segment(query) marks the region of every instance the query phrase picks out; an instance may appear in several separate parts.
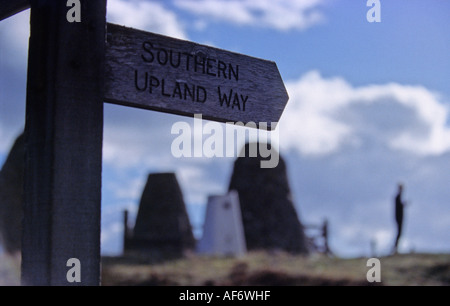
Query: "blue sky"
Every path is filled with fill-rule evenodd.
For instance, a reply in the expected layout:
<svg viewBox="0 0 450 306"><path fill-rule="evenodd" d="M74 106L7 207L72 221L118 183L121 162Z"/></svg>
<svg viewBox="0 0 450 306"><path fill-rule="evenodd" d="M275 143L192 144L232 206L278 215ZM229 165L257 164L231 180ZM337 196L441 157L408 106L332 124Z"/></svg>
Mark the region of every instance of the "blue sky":
<svg viewBox="0 0 450 306"><path fill-rule="evenodd" d="M405 196L412 204L407 208L404 238L401 251L449 252L450 202L450 89L448 85L450 72L449 2L437 0L381 0L381 23L369 23L366 18L368 8L365 0L171 0L167 1L110 0L108 6L108 21L189 40L261 58L276 61L291 98L279 125L281 153L287 162L291 187L298 212L305 223L316 223L327 217L331 223L331 246L341 256L368 255L370 240L376 240L380 254L388 252L394 239L392 203L398 181L406 184ZM191 219L199 235L207 196L226 192L234 159L176 159L171 156L171 125L177 121L194 122L187 118L116 106L105 105L105 116L103 190L102 249L104 254L113 254L120 251L122 233L121 212L125 207L135 213L148 172L175 171L184 193ZM29 13L25 12L0 23L0 164L2 164L14 139L24 126L28 23Z"/></svg>

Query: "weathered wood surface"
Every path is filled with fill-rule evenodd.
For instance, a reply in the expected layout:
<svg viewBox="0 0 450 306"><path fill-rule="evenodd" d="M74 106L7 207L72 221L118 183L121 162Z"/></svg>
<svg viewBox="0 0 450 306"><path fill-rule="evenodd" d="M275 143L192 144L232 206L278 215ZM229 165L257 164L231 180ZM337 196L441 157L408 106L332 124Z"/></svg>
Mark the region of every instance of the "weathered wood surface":
<svg viewBox="0 0 450 306"><path fill-rule="evenodd" d="M68 23L66 19L66 1L33 0L31 12L31 30L28 75L25 137L26 149L22 261L22 283L26 285L100 285L100 228L103 117L103 87L106 16L106 0L81 0L81 23ZM66 277L70 267L65 266L72 257L81 261L81 283L69 283Z"/></svg>
<svg viewBox="0 0 450 306"><path fill-rule="evenodd" d="M106 57L105 94L105 102L189 116L202 113L204 119L222 122L267 123L278 122L288 100L288 95L279 72L275 63L215 48L116 25L108 24L108 33Z"/></svg>
<svg viewBox="0 0 450 306"><path fill-rule="evenodd" d="M0 20L2 20L14 15L30 7L30 0L0 0Z"/></svg>

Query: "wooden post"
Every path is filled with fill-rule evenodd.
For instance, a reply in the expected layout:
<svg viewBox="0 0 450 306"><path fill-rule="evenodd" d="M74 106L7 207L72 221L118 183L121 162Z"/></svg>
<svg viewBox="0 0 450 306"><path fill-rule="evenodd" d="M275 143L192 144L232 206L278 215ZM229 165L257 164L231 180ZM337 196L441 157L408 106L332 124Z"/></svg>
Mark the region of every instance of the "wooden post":
<svg viewBox="0 0 450 306"><path fill-rule="evenodd" d="M124 232L123 233L123 254L125 254L127 250L128 244L127 242L129 237L128 232L128 217L129 213L128 210L124 210L123 215Z"/></svg>
<svg viewBox="0 0 450 306"><path fill-rule="evenodd" d="M30 285L100 285L100 234L103 104L104 53L106 18L106 0L81 0L81 22L69 23L66 16L69 9L65 1L43 0L32 0L31 5L31 30L28 75L25 137L26 147L24 209L22 259L22 284ZM68 283L67 273L72 267L66 264L72 258L78 259L81 267L81 283Z"/></svg>

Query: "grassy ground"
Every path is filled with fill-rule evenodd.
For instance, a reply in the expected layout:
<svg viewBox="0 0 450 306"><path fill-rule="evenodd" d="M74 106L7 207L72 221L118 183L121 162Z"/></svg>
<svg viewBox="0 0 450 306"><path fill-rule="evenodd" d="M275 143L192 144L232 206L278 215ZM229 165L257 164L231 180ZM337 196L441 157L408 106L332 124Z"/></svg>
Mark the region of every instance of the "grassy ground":
<svg viewBox="0 0 450 306"><path fill-rule="evenodd" d="M18 286L20 283L20 259L17 257L14 258L9 256L0 255L0 286Z"/></svg>
<svg viewBox="0 0 450 306"><path fill-rule="evenodd" d="M105 258L103 262L103 285L207 285L338 285L368 285L366 275L369 269L366 267L367 259L337 259L322 257L312 257L306 258L280 253L273 254L263 253L253 253L239 259L210 258L193 256L185 259L158 264L146 264L144 259ZM418 255L403 255L381 258L382 285L392 286L405 285L450 285L450 255Z"/></svg>
<svg viewBox="0 0 450 306"><path fill-rule="evenodd" d="M307 258L293 256L283 253L252 253L242 258L221 258L190 256L184 259L151 264L146 258L104 258L102 262L102 282L103 286L120 285L126 286L133 285L232 285L329 285L333 286L352 285L367 285L366 274L369 268L366 267L367 259L340 259L315 256ZM408 286L423 285L450 285L450 254L437 255L425 254L410 254L381 258L381 267L382 285L389 286L404 285ZM20 261L0 255L0 286L9 285L19 285L20 269Z"/></svg>

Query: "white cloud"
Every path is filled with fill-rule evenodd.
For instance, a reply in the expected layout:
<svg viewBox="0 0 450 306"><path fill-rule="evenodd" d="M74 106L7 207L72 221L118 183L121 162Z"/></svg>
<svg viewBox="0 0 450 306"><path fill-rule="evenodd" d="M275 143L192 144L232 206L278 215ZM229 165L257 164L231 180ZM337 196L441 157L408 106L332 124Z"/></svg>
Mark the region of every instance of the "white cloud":
<svg viewBox="0 0 450 306"><path fill-rule="evenodd" d="M0 154L6 157L17 136L20 134L23 129L25 116L25 99L28 51L29 25L29 10L18 14L0 22L0 123ZM2 164L3 157L0 157L0 168Z"/></svg>
<svg viewBox="0 0 450 306"><path fill-rule="evenodd" d="M307 155L323 155L335 153L346 146L356 146L371 142L397 150L401 150L421 155L438 155L450 151L450 129L447 123L449 116L449 110L442 97L421 86L407 86L393 83L382 85L370 85L359 87L354 87L342 78L323 78L318 71L312 71L307 73L297 81L292 81L287 83L290 100L279 125L283 148L294 148L302 154Z"/></svg>
<svg viewBox="0 0 450 306"><path fill-rule="evenodd" d="M150 111L105 104L105 111L104 139L103 144L103 161L117 169L137 168L150 168L155 167L162 171L171 171L173 160L171 153L171 143L174 138L171 134L171 125L179 118L172 116Z"/></svg>
<svg viewBox="0 0 450 306"><path fill-rule="evenodd" d="M185 166L182 166L177 169L177 176L180 182L182 188L186 203L195 204L205 205L207 203L207 199L209 195L213 195L220 194L226 192L226 186L221 185L220 183L214 180L209 179L208 171L212 171L209 167L189 165Z"/></svg>
<svg viewBox="0 0 450 306"><path fill-rule="evenodd" d="M389 229L379 229L375 231L374 232L374 240L376 244L376 248L378 252L381 250L387 252L385 251L389 252L391 247L392 247L392 242L395 237L393 232L388 230Z"/></svg>
<svg viewBox="0 0 450 306"><path fill-rule="evenodd" d="M391 143L392 147L416 152L424 155L431 154L441 154L450 150L450 128L446 125L449 118L449 110L447 106L441 102L444 99L437 94L431 92L424 87L403 86L396 84L391 84L379 89L389 92L400 104L415 110L419 119L423 121L429 128L429 133L423 137L418 137L410 131L403 131L401 135Z"/></svg>
<svg viewBox="0 0 450 306"><path fill-rule="evenodd" d="M120 236L123 232L124 228L123 223L119 222L118 222L111 224L107 227L103 227L101 233L101 243L104 244L108 242L108 240L117 240L117 237L121 237Z"/></svg>
<svg viewBox="0 0 450 306"><path fill-rule="evenodd" d="M138 205L140 198L140 197L136 199L138 200L128 201L119 202L116 204L112 204L106 205L102 208L102 219L104 218L103 217L107 217L120 215L120 217L125 210L126 210L132 215L133 215L137 214L138 210Z"/></svg>
<svg viewBox="0 0 450 306"><path fill-rule="evenodd" d="M182 39L187 39L187 35L182 25L178 20L177 14L167 9L160 3L150 1L138 0L133 0L129 1L125 0L108 0L108 21L114 23L136 28L138 29L150 31L165 35Z"/></svg>
<svg viewBox="0 0 450 306"><path fill-rule="evenodd" d="M232 23L240 25L246 25L271 28L282 31L291 30L304 30L319 23L323 22L325 18L319 8L326 2L323 0L175 0L175 4L180 8L200 16Z"/></svg>
<svg viewBox="0 0 450 306"><path fill-rule="evenodd" d="M144 189L145 183L145 179L135 177L127 181L123 184L114 184L109 188L114 192L115 198L122 200L132 200L136 202L139 202L141 196Z"/></svg>
<svg viewBox="0 0 450 306"><path fill-rule="evenodd" d="M341 107L347 104L351 88L344 80L338 78L327 80L323 79L318 72L312 71L303 76L299 81L293 82L289 82L286 84L290 99L282 117L280 123L281 145L284 147L295 147L303 154L324 154L334 152L351 135L351 127L346 123L333 118L332 114Z"/></svg>
<svg viewBox="0 0 450 306"><path fill-rule="evenodd" d="M30 30L30 10L27 10L0 22L0 67L5 70L5 66L14 69L18 69L19 66L21 70L26 70L28 54L28 45Z"/></svg>
<svg viewBox="0 0 450 306"><path fill-rule="evenodd" d="M6 132L6 129L0 126L0 154L4 154L4 158L6 161L6 157L13 145L15 139L13 138L14 136L12 133ZM3 163L2 164L3 159L2 156L0 156L0 170Z"/></svg>

